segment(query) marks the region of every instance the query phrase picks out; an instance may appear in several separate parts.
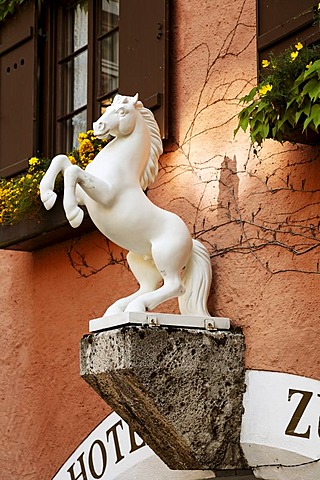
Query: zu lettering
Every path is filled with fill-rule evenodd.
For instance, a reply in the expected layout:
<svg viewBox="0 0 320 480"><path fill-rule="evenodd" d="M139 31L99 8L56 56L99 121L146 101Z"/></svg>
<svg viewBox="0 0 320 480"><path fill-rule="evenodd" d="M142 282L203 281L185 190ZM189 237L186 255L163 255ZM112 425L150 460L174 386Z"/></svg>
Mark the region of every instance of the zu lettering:
<svg viewBox="0 0 320 480"><path fill-rule="evenodd" d="M292 416L289 422L285 431L286 435L298 437L303 438L310 439L311 429L311 425L308 426L305 432L299 433L297 430L300 422L314 394L313 392L305 391L301 390L289 389L288 396L288 401L291 401L292 397L297 394L301 395L301 399ZM318 422L318 436L320 439L320 416ZM316 396L320 397L320 393Z"/></svg>

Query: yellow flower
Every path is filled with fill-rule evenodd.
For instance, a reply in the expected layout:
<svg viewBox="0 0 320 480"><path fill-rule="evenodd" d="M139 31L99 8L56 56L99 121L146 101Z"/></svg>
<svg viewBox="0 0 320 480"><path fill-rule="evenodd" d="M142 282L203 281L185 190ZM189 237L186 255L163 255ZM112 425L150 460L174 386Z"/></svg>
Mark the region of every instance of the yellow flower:
<svg viewBox="0 0 320 480"><path fill-rule="evenodd" d="M317 8L319 12L320 9L320 3L318 3L318 7Z"/></svg>
<svg viewBox="0 0 320 480"><path fill-rule="evenodd" d="M311 60L310 62L307 66L306 64L306 69L308 69L312 66L313 62Z"/></svg>
<svg viewBox="0 0 320 480"><path fill-rule="evenodd" d="M262 86L259 90L260 97L261 96L265 96L268 92L272 90L273 86L269 84Z"/></svg>
<svg viewBox="0 0 320 480"><path fill-rule="evenodd" d="M271 63L267 60L266 59L262 60L262 66L263 68L267 68L270 64Z"/></svg>
<svg viewBox="0 0 320 480"><path fill-rule="evenodd" d="M303 44L302 46L301 42L298 42L295 46L296 50L298 50L298 51L302 49L303 48Z"/></svg>
<svg viewBox="0 0 320 480"><path fill-rule="evenodd" d="M82 132L80 134L79 132L78 139L79 143L85 139L87 138L87 134Z"/></svg>
<svg viewBox="0 0 320 480"><path fill-rule="evenodd" d="M79 147L79 151L80 155L82 155L86 153L89 153L94 151L94 147L91 142L90 140L86 139L82 141Z"/></svg>
<svg viewBox="0 0 320 480"><path fill-rule="evenodd" d="M29 165L31 166L39 163L39 159L37 157L33 157L29 159Z"/></svg>
<svg viewBox="0 0 320 480"><path fill-rule="evenodd" d="M68 157L70 161L72 164L76 164L76 160L74 156L72 155L68 155Z"/></svg>
<svg viewBox="0 0 320 480"><path fill-rule="evenodd" d="M297 57L299 53L298 51L294 52L291 52L291 61L294 61Z"/></svg>

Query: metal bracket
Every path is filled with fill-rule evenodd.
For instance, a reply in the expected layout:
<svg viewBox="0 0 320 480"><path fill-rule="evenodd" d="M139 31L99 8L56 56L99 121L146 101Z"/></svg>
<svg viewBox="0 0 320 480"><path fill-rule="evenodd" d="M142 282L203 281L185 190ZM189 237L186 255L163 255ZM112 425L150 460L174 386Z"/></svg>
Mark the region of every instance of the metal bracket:
<svg viewBox="0 0 320 480"><path fill-rule="evenodd" d="M137 326L142 325L146 325L151 328L158 327L168 327L183 328L204 329L210 332L214 332L218 330L230 330L230 321L228 318L224 318L204 316L191 316L159 313L131 312L124 312L122 313L96 319L90 320L89 329L90 332L95 332L103 330L133 325Z"/></svg>
<svg viewBox="0 0 320 480"><path fill-rule="evenodd" d="M147 320L149 327L158 327L160 326L157 316L153 315L147 315Z"/></svg>
<svg viewBox="0 0 320 480"><path fill-rule="evenodd" d="M213 319L205 319L204 322L204 328L209 331L217 330L217 327L216 329L215 323Z"/></svg>

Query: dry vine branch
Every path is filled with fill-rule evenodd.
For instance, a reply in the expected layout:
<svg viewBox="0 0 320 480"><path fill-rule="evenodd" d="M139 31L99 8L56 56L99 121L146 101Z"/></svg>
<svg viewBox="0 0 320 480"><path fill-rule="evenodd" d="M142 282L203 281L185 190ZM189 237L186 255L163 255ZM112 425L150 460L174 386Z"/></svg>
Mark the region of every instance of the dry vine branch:
<svg viewBox="0 0 320 480"><path fill-rule="evenodd" d="M111 243L106 237L105 242L105 247L98 246L97 248L101 249L106 255L107 262L98 267L95 267L89 263L84 252L81 251L81 247L79 243L81 239L80 237L72 242L71 246L67 249L67 255L71 266L79 275L79 277L87 278L100 272L110 266L115 265L120 265L128 269L129 269L125 254L122 250L116 256L111 247Z"/></svg>
<svg viewBox="0 0 320 480"><path fill-rule="evenodd" d="M148 189L152 194L164 189L169 191L178 178L178 184L188 183L191 176L198 193L195 199L191 189L186 189L185 195L173 195L169 203L187 205L188 219L194 237L200 239L208 246L212 258L216 259L232 255L251 255L261 267L271 274L290 272L305 274L319 274L320 230L320 189L310 185L310 178L307 179L307 170L314 167L318 159L319 148L311 150L300 145L292 146L284 145L274 152L249 145L246 157L241 166L220 153L210 153L207 158L195 158L192 150L193 142L209 132L214 146L214 136L224 124L232 126L232 116L217 117L214 125L210 108L225 104L236 105L246 89L254 83L254 78L235 77L216 85L215 73L225 61L229 77L228 59L232 57L240 58L250 47L255 37L252 33L255 26L242 21L246 4L244 0L229 34L212 52L208 43L203 42L193 48L185 55L177 60L178 66L188 61L192 55L204 55L204 76L194 103L192 117L181 140L173 139L173 147L160 165L158 181ZM82 276L94 275L109 266L117 264L128 268L124 255L114 256L108 240L106 244L107 263L98 268L90 265L77 242L68 250L68 257L73 268ZM246 29L247 44L238 51L232 51L232 46L240 27ZM210 121L205 128L197 129L203 115L207 113ZM241 182L247 186L239 196L238 187ZM300 199L298 203L292 202L296 197ZM307 259L303 264L299 262L301 258ZM302 169L302 176L296 175Z"/></svg>
<svg viewBox="0 0 320 480"><path fill-rule="evenodd" d="M312 212L308 215L308 211L314 207L319 211L320 201L320 189L309 191L301 188L279 189L275 191L290 191L290 195L297 193L305 195L311 194L318 194L319 200L310 202L292 210L276 212L277 219L272 218L269 212L264 213L264 204L268 205L270 195L274 197L274 190L269 189L265 180L265 190L260 192L260 202L256 209L247 211L236 196L232 187L228 184L223 182L220 177L220 184L229 192L227 204L217 206L224 214L224 221L206 229L202 228L195 231L195 236L207 238L208 234L222 230L218 238L230 238L227 232L238 230L237 242L220 245L212 244L211 257L222 257L228 253L252 254L256 259L270 274L288 272L320 274L319 260L312 257L310 260L314 266L309 268L273 268L269 265L274 258L272 254L275 248L291 253L293 257L301 257L320 250L320 215ZM258 252L264 251L264 256L269 248L272 248L270 260L261 260ZM238 172L230 171L227 165L224 170L233 175ZM256 194L258 192L250 192L245 200ZM296 216L302 213L304 214L301 219ZM253 178L258 179L257 174ZM225 237L222 232L226 232Z"/></svg>
<svg viewBox="0 0 320 480"><path fill-rule="evenodd" d="M222 257L228 254L252 254L257 262L271 274L289 272L319 274L319 261L315 256L320 246L320 218L318 214L320 202L320 188L308 187L306 178L293 179L292 174L305 166L312 166L317 160L318 148L311 158L305 158L306 148L299 145L288 147L284 146L275 153L270 153L263 157L261 148L250 147L242 169L232 169L222 163L222 167L214 167L213 160L220 156L216 155L201 163L193 159L192 148L193 140L211 131L213 133L232 121L232 117L224 119L220 117L214 125L210 114L210 126L197 131L196 128L200 118L211 107L220 104L236 104L245 89L254 79L244 81L238 85L239 79L231 78L229 83L224 81L213 88L207 102L203 99L217 66L228 56L240 56L251 44L254 37L249 34L251 26L240 21L246 3L244 0L235 24L228 36L213 55L208 44L203 42L179 59L179 63L187 61L190 56L202 51L206 58L204 62L204 79L194 106L193 116L182 140L175 140L185 161L177 166L168 165L163 167L162 186L175 180L178 167L180 176L189 171L200 181L205 167L213 171L212 178L202 182L204 187L197 201L185 198L185 202L192 206L193 218L192 228L194 236L205 241L210 247L212 257ZM239 25L248 28L248 44L236 53L230 50ZM224 189L227 200L224 204L215 199L210 203L204 204L209 184L218 185L219 190ZM293 268L271 267L275 260L274 250L287 252L292 255ZM234 191L232 177L250 184L248 190L240 199ZM300 198L300 204L292 208L277 210L277 199L280 194L282 204L296 196ZM294 259L303 256L310 260L310 268L306 268L295 263ZM212 212L218 214L219 221L212 225ZM237 85L237 91L234 96L228 94ZM264 177L262 165L268 165L267 172ZM180 195L171 201L183 201ZM270 203L274 205L273 211L267 208ZM286 165L278 159L286 157ZM270 172L270 165L276 161L274 168ZM227 181L222 180L227 176Z"/></svg>

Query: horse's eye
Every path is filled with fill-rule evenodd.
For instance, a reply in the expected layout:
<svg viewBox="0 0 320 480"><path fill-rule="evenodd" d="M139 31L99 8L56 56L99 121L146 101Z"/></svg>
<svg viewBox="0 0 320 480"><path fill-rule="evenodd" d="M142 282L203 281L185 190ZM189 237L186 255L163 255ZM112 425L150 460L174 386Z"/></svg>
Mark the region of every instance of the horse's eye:
<svg viewBox="0 0 320 480"><path fill-rule="evenodd" d="M125 109L121 108L116 112L121 116L124 116L126 113Z"/></svg>

